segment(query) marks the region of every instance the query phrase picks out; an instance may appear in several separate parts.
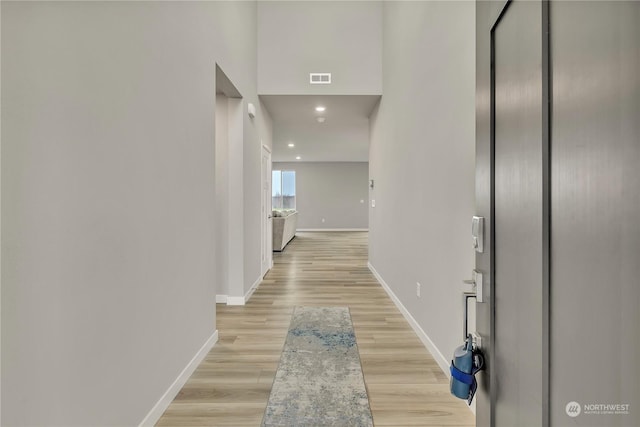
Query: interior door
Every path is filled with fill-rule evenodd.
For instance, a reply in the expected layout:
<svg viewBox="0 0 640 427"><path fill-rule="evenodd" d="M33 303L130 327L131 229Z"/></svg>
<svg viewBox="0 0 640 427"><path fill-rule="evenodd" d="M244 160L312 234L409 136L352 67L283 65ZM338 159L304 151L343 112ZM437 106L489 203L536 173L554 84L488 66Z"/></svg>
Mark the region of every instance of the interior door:
<svg viewBox="0 0 640 427"><path fill-rule="evenodd" d="M495 316L494 339L494 373L496 377L496 396L494 414L496 426L533 426L542 424L541 379L542 365L542 271L542 159L541 152L542 130L541 2L515 0L511 3L494 29L494 183L495 208L494 213L494 304Z"/></svg>
<svg viewBox="0 0 640 427"><path fill-rule="evenodd" d="M271 153L268 147L262 146L262 204L262 272L263 276L272 266L272 258L273 254L272 247L272 191L271 187L272 175L272 168Z"/></svg>

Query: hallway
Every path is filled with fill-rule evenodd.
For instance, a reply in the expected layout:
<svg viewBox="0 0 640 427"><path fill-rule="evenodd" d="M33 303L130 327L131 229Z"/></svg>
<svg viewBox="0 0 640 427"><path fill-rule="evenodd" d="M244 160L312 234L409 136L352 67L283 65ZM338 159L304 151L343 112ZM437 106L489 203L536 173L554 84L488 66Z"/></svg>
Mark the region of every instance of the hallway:
<svg viewBox="0 0 640 427"><path fill-rule="evenodd" d="M473 426L475 418L464 402L451 397L448 380L385 292L367 268L367 232L299 232L282 253L274 253L274 265L246 306L217 305L217 321L220 339L158 422L157 426L259 426L267 402L294 305L350 307L374 421L377 426Z"/></svg>

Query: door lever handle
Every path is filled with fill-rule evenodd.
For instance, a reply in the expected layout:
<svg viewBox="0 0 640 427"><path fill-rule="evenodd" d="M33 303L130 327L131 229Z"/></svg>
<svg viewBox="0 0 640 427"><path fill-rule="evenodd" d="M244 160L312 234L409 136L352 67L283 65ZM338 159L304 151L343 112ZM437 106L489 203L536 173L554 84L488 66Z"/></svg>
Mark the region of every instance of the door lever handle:
<svg viewBox="0 0 640 427"><path fill-rule="evenodd" d="M475 279L466 279L468 280L463 280L463 283L472 285L476 285L476 283Z"/></svg>

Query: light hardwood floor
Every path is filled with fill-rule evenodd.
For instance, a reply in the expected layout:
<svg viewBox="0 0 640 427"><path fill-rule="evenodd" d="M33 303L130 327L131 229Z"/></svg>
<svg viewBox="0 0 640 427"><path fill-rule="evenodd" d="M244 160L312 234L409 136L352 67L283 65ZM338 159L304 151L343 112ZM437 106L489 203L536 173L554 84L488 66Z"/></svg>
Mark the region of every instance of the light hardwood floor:
<svg viewBox="0 0 640 427"><path fill-rule="evenodd" d="M475 426L474 416L463 401L453 398L449 392L448 380L385 292L367 268L367 232L299 232L283 253L274 253L274 265L246 306L217 305L217 323L220 339L158 422L157 426L259 426L266 406L294 306L349 306L351 312L375 426Z"/></svg>

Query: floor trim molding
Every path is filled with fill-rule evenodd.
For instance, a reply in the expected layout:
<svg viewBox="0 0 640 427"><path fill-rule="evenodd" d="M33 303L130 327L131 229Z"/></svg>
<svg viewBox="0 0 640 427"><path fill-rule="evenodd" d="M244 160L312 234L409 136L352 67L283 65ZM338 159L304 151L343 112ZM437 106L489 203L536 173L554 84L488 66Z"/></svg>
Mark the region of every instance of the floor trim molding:
<svg viewBox="0 0 640 427"><path fill-rule="evenodd" d="M216 295L216 303L219 304L226 304L228 296L226 295Z"/></svg>
<svg viewBox="0 0 640 427"><path fill-rule="evenodd" d="M304 232L339 232L356 231L360 231L364 232L370 230L367 228L299 228L295 231Z"/></svg>
<svg viewBox="0 0 640 427"><path fill-rule="evenodd" d="M247 292L246 292L244 296L225 296L225 301L227 305L241 306L246 304L249 300L255 291L256 291L263 279L262 277L258 277L254 283ZM216 302L218 302L218 298L216 296Z"/></svg>
<svg viewBox="0 0 640 427"><path fill-rule="evenodd" d="M245 297L243 296L238 297L236 296L227 296L227 302L226 300L227 305L236 306L246 305L245 304Z"/></svg>
<svg viewBox="0 0 640 427"><path fill-rule="evenodd" d="M397 307L415 332L421 341L434 358L438 365L448 378L450 378L450 362L441 352L417 322L384 280L369 261L368 263L368 268L384 289Z"/></svg>
<svg viewBox="0 0 640 427"><path fill-rule="evenodd" d="M187 365L142 421L138 427L154 426L183 387L189 378L208 353L218 340L218 330L216 330L208 339Z"/></svg>
<svg viewBox="0 0 640 427"><path fill-rule="evenodd" d="M257 278L257 279L251 287L247 292L244 297L245 303L247 303L253 294L257 289L261 283L263 279L263 276Z"/></svg>

